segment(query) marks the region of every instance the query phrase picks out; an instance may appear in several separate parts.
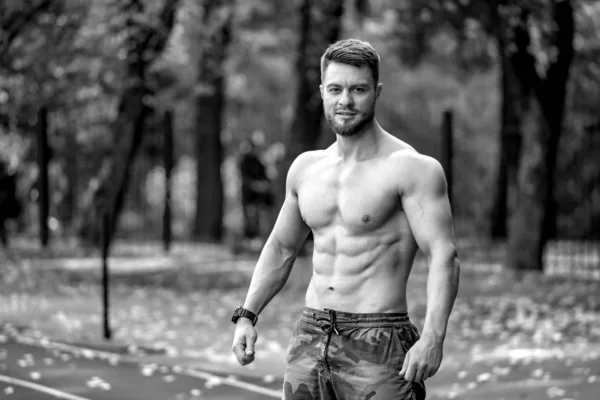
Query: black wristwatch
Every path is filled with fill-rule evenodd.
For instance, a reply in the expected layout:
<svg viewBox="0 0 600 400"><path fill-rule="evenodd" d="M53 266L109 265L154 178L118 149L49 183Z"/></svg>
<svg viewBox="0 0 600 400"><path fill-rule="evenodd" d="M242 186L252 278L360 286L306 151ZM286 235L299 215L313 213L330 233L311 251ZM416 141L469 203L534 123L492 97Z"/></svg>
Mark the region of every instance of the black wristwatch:
<svg viewBox="0 0 600 400"><path fill-rule="evenodd" d="M238 306L233 312L232 321L235 324L240 317L244 317L249 319L253 322L252 323L254 327L258 319L257 315L252 312L248 310L243 308L242 306Z"/></svg>

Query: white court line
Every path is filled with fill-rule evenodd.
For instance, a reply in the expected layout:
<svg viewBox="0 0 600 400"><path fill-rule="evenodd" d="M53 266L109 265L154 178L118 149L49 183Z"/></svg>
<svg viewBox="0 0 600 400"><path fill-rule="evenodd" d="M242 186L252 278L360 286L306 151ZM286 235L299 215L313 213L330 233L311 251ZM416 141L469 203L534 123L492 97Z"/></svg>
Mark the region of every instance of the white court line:
<svg viewBox="0 0 600 400"><path fill-rule="evenodd" d="M47 347L51 347L55 349L61 350L76 354L82 354L85 358L86 354L92 354L95 356L99 356L99 358L116 358L120 360L123 356L121 354L99 350L89 349L82 347L64 344L65 343L54 342L47 339L38 339L25 336L18 336L14 338L20 343L36 346Z"/></svg>
<svg viewBox="0 0 600 400"><path fill-rule="evenodd" d="M185 367L177 366L181 368L182 372L189 376L202 379L213 382L215 386L219 384L223 384L272 397L280 399L283 394L279 391L267 388L257 385L240 381L230 377L225 378L202 371ZM85 348L51 341L46 339L36 339L24 336L17 336L17 341L23 343L33 345L41 345L44 347L51 347L77 354L81 354L85 352L96 355L103 358L115 358L121 360L125 359L121 354L110 352ZM177 365L170 365L171 368Z"/></svg>
<svg viewBox="0 0 600 400"><path fill-rule="evenodd" d="M60 399L71 400L90 400L90 399L67 393L56 389L31 382L7 376L0 374L0 381L13 385L21 386L27 388L38 391L43 393L48 394Z"/></svg>
<svg viewBox="0 0 600 400"><path fill-rule="evenodd" d="M219 377L205 372L189 368L184 371L190 376L203 379L210 381L215 382L215 384L222 383L231 386L261 394L279 399L281 398L282 394L281 392L256 385L236 380L230 377L224 378Z"/></svg>

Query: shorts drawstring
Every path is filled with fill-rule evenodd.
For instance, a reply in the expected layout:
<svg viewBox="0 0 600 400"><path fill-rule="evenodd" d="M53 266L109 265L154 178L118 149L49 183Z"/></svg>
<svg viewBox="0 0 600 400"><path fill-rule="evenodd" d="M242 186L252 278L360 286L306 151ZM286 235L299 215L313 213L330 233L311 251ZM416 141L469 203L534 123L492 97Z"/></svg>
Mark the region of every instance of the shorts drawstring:
<svg viewBox="0 0 600 400"><path fill-rule="evenodd" d="M336 319L336 315L335 310L329 309L327 309L328 313L328 319L322 318L317 318L317 321L323 321L321 325L322 330L329 335L332 331L339 335L339 331L337 330Z"/></svg>

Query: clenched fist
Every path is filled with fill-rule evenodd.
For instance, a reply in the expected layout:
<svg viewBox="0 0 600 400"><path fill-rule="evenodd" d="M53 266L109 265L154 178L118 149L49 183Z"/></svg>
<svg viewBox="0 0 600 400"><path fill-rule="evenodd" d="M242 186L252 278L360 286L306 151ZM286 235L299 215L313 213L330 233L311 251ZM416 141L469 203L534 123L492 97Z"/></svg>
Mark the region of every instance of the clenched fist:
<svg viewBox="0 0 600 400"><path fill-rule="evenodd" d="M254 361L254 348L257 338L257 334L250 320L246 318L240 318L236 324L233 340L232 349L239 363L243 366L248 364Z"/></svg>

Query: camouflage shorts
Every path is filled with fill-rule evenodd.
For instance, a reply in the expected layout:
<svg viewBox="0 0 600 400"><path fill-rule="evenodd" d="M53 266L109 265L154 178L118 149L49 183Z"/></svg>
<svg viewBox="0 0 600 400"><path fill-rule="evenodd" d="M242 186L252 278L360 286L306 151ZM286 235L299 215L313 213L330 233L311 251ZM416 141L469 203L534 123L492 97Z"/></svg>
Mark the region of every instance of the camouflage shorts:
<svg viewBox="0 0 600 400"><path fill-rule="evenodd" d="M342 400L425 400L425 387L423 382L408 382L399 376L406 352L419 338L418 330L410 321L406 313L355 314L330 310L323 311L305 307L295 333L290 342L286 358L287 366L284 379L283 400L299 399Z"/></svg>

